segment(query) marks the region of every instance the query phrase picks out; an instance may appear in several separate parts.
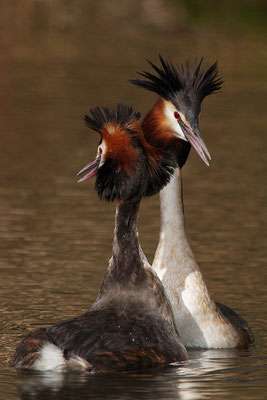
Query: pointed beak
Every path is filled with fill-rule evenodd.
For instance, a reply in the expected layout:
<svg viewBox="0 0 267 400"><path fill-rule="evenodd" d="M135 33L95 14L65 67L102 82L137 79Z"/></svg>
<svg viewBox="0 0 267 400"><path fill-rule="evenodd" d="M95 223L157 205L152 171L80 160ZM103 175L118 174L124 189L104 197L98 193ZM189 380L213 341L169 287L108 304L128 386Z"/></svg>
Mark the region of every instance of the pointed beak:
<svg viewBox="0 0 267 400"><path fill-rule="evenodd" d="M200 135L199 129L197 127L193 130L188 126L180 119L176 122L178 122L181 128L182 129L186 139L192 146L196 151L200 157L205 163L208 167L209 165L209 160L211 160L211 157L209 152L203 140Z"/></svg>
<svg viewBox="0 0 267 400"><path fill-rule="evenodd" d="M83 177L78 180L78 183L85 181L94 176L97 172L99 168L100 160L100 158L102 157L98 156L96 158L79 171L77 175L76 175L77 177L83 174L84 173L86 173Z"/></svg>

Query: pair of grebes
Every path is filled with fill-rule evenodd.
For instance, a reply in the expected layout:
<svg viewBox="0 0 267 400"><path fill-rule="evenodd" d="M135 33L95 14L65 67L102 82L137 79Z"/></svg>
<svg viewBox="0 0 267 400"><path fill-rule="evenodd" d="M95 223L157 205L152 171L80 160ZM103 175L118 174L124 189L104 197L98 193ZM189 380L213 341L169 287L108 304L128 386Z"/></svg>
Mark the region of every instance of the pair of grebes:
<svg viewBox="0 0 267 400"><path fill-rule="evenodd" d="M218 75L217 62L206 68L202 68L202 60L192 66L187 62L185 66L178 67L160 57L159 67L150 62L153 72L141 72L142 79L130 81L134 84L156 93L160 97L140 124L140 115L130 107L120 104L113 110L97 107L90 110L90 115L85 117L86 126L100 134L101 139L95 160L82 169L78 175L84 174L80 181L96 176L95 188L101 200L117 201L112 255L97 298L88 311L79 316L47 328L40 328L28 334L17 348L14 361L14 367L37 370L85 370L96 373L103 373L119 371L137 371L188 359L186 348L231 348L250 345L254 339L248 324L237 314L226 306L215 302L211 299L199 268L186 238L182 193L181 170L186 161L192 145L207 166L210 155L200 135L198 121L202 99L220 89L222 81ZM137 221L140 202L143 197L152 196L160 191L161 221L160 237L152 268L148 263L138 241Z"/></svg>

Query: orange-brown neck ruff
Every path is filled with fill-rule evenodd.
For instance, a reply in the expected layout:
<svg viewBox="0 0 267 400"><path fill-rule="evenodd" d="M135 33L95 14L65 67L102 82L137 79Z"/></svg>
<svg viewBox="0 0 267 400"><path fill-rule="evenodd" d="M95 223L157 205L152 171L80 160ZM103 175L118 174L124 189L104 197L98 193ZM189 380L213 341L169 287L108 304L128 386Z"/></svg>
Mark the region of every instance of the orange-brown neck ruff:
<svg viewBox="0 0 267 400"><path fill-rule="evenodd" d="M138 148L133 147L132 138L142 135L141 127L137 124L133 124L133 126L129 126L129 133L127 134L125 133L125 129L123 129L118 125L114 125L114 123L105 124L105 128L100 131L102 139L105 143L107 150L105 155L105 159L111 158L112 159L116 159L118 170L124 170L129 176L136 167L136 162L138 154ZM134 128L134 131L130 131L131 128Z"/></svg>
<svg viewBox="0 0 267 400"><path fill-rule="evenodd" d="M143 131L146 139L151 145L156 147L165 151L172 152L176 157L178 165L181 168L185 163L190 151L191 145L187 142L178 138L169 127L168 121L165 115L164 110L165 104L165 100L159 97L158 101L148 113L145 117L142 123Z"/></svg>

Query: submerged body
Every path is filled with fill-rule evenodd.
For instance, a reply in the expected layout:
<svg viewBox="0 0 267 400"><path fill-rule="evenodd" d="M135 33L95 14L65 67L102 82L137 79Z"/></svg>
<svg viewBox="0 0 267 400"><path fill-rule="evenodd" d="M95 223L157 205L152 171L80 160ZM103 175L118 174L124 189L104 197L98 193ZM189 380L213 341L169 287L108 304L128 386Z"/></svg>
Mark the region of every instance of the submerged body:
<svg viewBox="0 0 267 400"><path fill-rule="evenodd" d="M217 63L201 71L202 60L191 69L189 63L179 68L174 67L172 63L166 61L160 57L161 68L150 63L156 74L145 72L139 73L146 80L131 80L132 83L158 94L159 98L154 106L145 117L142 123L144 134L148 142L152 145L171 152L177 159L177 169L169 184L160 193L161 221L160 237L154 260L153 267L162 281L172 305L178 331L185 346L190 347L213 348L230 348L244 345L248 345L254 341L253 335L247 323L237 314L229 308L219 303L215 303L210 297L202 275L186 237L183 205L181 169L185 163L192 145L205 163L209 165L210 156L206 146L200 135L198 121L202 100L208 95L220 89L222 82L218 76Z"/></svg>
<svg viewBox="0 0 267 400"><path fill-rule="evenodd" d="M18 347L15 355L14 367L41 370L85 370L96 373L104 373L118 371L134 371L163 365L187 359L187 353L180 339L175 326L172 310L160 280L145 261L138 240L137 223L139 204L142 196L155 194L167 183L172 169L171 163L162 162L164 156L157 152L152 153L144 143L141 129L137 121L138 115L120 105L116 112L97 109L91 110L93 117L87 117L87 125L101 134L102 140L98 148L98 156L82 172L90 171L82 180L97 174L96 189L100 198L119 201L116 211L114 238L112 256L96 301L86 313L48 328L42 328L29 334ZM131 155L127 158L125 152ZM157 153L157 159L153 158Z"/></svg>

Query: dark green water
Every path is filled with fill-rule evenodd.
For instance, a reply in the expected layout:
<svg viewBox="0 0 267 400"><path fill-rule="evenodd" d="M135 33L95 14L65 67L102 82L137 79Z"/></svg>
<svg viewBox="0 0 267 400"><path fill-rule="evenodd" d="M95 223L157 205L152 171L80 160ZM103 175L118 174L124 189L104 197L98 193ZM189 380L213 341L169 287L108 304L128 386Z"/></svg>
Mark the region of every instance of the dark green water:
<svg viewBox="0 0 267 400"><path fill-rule="evenodd" d="M184 400L214 398L225 399L265 399L267 388L267 267L267 207L267 137L266 133L267 49L263 34L246 33L244 29L230 31L226 27L193 22L177 5L162 0L129 2L55 1L14 1L0 3L0 305L1 309L0 384L0 399L180 399ZM256 336L256 345L250 350L190 351L190 360L182 365L140 374L91 377L77 375L19 373L10 367L15 347L28 330L48 325L81 313L94 301L111 253L114 213L114 206L99 201L93 189L94 183L76 185L75 173L95 155L99 137L85 128L82 118L89 108L98 105L115 105L118 101L133 105L136 110L144 113L154 104L155 96L129 85L127 79L135 77L135 71L146 68L146 58L156 61L159 53L179 63L203 55L208 63L217 59L225 82L222 92L205 100L200 121L202 134L212 155L212 163L208 169L192 151L183 173L188 236L213 298L235 309L249 322ZM151 262L157 242L159 222L158 197L143 201L140 219L141 243Z"/></svg>

